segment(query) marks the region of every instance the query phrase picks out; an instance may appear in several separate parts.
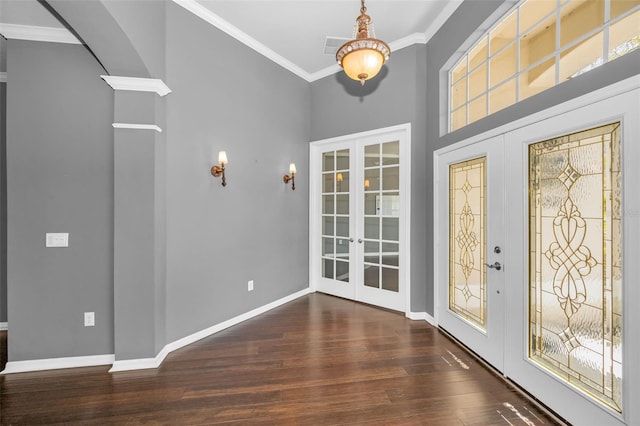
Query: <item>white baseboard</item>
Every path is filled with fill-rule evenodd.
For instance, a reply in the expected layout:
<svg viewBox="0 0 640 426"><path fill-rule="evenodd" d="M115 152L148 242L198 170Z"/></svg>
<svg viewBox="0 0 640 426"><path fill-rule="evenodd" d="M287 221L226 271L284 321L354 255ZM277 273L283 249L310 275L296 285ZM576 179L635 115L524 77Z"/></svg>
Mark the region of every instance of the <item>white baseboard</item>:
<svg viewBox="0 0 640 426"><path fill-rule="evenodd" d="M4 331L8 330L8 322L0 322L0 331Z"/></svg>
<svg viewBox="0 0 640 426"><path fill-rule="evenodd" d="M425 312L407 312L405 316L410 319L413 320L423 320L430 324L430 325L435 326L436 324L435 320L432 316Z"/></svg>
<svg viewBox="0 0 640 426"><path fill-rule="evenodd" d="M46 370L72 368L93 366L108 365L113 363L115 358L111 353L107 355L99 355L75 357L67 357L19 361L13 361L7 362L4 370L0 374L6 374L28 372Z"/></svg>
<svg viewBox="0 0 640 426"><path fill-rule="evenodd" d="M120 371L124 371L146 369L151 369L158 368L166 356L168 355L167 346L166 346L153 358L146 358L126 360L119 360L114 361L112 367L109 371L111 373Z"/></svg>
<svg viewBox="0 0 640 426"><path fill-rule="evenodd" d="M167 344L156 357L150 358L114 361L110 372L157 368L169 353L223 330L259 315L296 299L304 296L312 292L308 287L300 291L238 316Z"/></svg>

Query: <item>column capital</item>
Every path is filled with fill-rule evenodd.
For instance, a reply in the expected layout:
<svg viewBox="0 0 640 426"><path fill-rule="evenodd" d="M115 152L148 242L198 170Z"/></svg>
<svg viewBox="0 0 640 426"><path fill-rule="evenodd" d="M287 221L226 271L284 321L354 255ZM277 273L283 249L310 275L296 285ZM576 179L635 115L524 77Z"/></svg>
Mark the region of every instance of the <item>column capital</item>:
<svg viewBox="0 0 640 426"><path fill-rule="evenodd" d="M115 90L141 91L144 92L154 92L160 96L164 96L172 92L170 88L160 79L118 76L101 75L101 78Z"/></svg>

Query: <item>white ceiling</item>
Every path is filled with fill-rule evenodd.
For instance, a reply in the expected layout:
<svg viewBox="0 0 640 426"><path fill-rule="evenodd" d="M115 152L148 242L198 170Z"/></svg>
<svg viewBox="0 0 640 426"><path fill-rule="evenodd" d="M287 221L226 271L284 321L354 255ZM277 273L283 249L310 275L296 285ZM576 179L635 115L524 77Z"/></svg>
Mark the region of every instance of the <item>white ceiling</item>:
<svg viewBox="0 0 640 426"><path fill-rule="evenodd" d="M312 80L336 71L334 54L323 54L326 36L351 38L356 17L360 14L360 2L356 0L173 0L178 3L304 78ZM463 0L366 0L367 13L371 16L377 37L390 44L392 51L414 43L425 43L456 9ZM36 0L0 0L0 23L54 27L61 26Z"/></svg>

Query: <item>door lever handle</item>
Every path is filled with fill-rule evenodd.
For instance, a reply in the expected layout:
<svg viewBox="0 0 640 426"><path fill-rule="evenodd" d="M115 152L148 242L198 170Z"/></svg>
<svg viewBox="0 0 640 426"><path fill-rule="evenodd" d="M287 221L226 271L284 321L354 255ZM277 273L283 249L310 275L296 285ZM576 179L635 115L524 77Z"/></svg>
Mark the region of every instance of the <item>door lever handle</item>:
<svg viewBox="0 0 640 426"><path fill-rule="evenodd" d="M485 264L488 268L498 270L496 271L500 271L502 269L502 265L498 262L497 261L493 264L491 264L485 263Z"/></svg>

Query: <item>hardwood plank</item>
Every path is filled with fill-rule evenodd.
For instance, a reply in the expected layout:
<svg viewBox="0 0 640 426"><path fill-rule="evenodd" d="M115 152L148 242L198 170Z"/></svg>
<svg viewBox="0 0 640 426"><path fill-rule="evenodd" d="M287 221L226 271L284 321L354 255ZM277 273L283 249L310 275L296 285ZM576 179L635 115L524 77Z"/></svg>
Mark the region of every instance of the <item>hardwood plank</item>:
<svg viewBox="0 0 640 426"><path fill-rule="evenodd" d="M169 354L159 369L112 373L105 367L58 370L0 376L0 424L26 425L39 424L164 424L168 425L241 424L291 424L314 425L344 424L389 425L523 425L522 415L536 424L558 424L534 404L439 331L422 321L411 321L397 313L321 294L311 294Z"/></svg>

